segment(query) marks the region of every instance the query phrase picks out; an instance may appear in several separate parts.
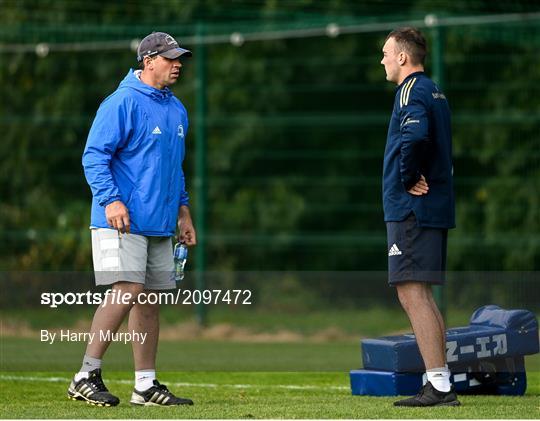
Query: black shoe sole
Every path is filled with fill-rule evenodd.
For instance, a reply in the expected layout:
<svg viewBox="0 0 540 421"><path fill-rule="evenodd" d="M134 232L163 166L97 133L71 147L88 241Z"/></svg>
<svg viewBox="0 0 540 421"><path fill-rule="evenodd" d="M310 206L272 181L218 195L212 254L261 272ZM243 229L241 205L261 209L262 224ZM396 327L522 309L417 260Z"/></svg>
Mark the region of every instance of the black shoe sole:
<svg viewBox="0 0 540 421"><path fill-rule="evenodd" d="M435 407L445 406L454 407L459 406L462 404L458 401L453 401L449 402L442 402L432 405L403 405L395 403L394 402L394 406L399 407L417 408L421 408L426 407L424 408Z"/></svg>
<svg viewBox="0 0 540 421"><path fill-rule="evenodd" d="M453 401L449 402L441 403L433 406L459 406L462 404L458 401Z"/></svg>
<svg viewBox="0 0 540 421"><path fill-rule="evenodd" d="M114 403L114 404L96 401L86 398L79 394L72 394L72 392L68 391L67 397L71 400L76 401L85 401L87 404L95 406L104 407L111 407L116 406L120 403Z"/></svg>

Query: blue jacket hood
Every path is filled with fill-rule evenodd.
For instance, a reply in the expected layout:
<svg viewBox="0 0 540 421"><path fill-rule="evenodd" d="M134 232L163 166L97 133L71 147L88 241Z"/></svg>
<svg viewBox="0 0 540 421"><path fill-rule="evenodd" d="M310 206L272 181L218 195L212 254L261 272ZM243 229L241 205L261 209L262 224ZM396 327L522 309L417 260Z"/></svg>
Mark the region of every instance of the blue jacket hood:
<svg viewBox="0 0 540 421"><path fill-rule="evenodd" d="M120 83L117 89L120 91L124 89L134 89L139 92L157 101L161 101L170 98L173 94L171 90L167 87L161 90L159 90L141 81L137 76L137 72L141 72L140 70L136 70L130 69L126 76Z"/></svg>

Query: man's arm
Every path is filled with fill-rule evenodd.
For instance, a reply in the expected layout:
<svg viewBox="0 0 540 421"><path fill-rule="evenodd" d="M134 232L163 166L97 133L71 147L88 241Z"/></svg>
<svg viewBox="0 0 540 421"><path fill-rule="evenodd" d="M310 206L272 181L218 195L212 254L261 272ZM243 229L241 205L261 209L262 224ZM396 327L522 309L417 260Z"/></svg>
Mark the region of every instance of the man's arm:
<svg viewBox="0 0 540 421"><path fill-rule="evenodd" d="M420 172L420 165L424 157L425 149L429 140L429 127L427 105L422 99L419 87L415 87L410 94L410 100L400 109L400 128L401 136L400 167L401 181L406 191L411 192L416 187L422 188L425 180Z"/></svg>
<svg viewBox="0 0 540 421"><path fill-rule="evenodd" d="M179 237L179 241L184 243L188 246L192 246L196 245L196 232L194 228L191 216L189 207L186 205L181 205L179 209L178 218Z"/></svg>
<svg viewBox="0 0 540 421"><path fill-rule="evenodd" d="M131 118L124 102L118 103L114 97L110 97L99 108L89 133L82 160L85 176L95 198L100 206L105 207L105 213L108 225L122 232L130 232L129 212L125 205L121 202L119 189L114 180L110 168L111 160L118 148L122 146L132 133Z"/></svg>

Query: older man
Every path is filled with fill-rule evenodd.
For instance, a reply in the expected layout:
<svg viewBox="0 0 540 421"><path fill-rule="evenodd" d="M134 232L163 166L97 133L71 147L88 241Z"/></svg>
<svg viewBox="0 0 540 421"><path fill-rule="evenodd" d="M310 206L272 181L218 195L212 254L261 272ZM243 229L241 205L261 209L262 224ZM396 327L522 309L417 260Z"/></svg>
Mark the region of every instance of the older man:
<svg viewBox="0 0 540 421"><path fill-rule="evenodd" d="M129 314L128 329L134 333L145 334L132 336L145 339L132 342L135 370L135 386L130 403L137 405L193 405L191 400L177 397L156 380L155 366L159 329L159 304L146 304L142 297L150 291L156 292L174 288L172 246L171 238L175 235L176 226L180 226L180 240L189 246L196 245L196 236L189 209L182 164L184 158L188 119L186 109L168 88L179 79L182 65L179 58L191 56L191 51L181 48L172 36L162 32L155 32L144 38L138 48L139 71L130 70L115 92L103 101L92 125L83 156L84 171L93 194L91 225L94 268L98 285L111 285L114 294L128 299L102 303L96 311L90 331L96 338L88 343L81 369L74 377L68 389L68 397L101 406L116 406L120 400L107 390L101 376L101 361L110 343L111 334L117 331L125 316Z"/></svg>

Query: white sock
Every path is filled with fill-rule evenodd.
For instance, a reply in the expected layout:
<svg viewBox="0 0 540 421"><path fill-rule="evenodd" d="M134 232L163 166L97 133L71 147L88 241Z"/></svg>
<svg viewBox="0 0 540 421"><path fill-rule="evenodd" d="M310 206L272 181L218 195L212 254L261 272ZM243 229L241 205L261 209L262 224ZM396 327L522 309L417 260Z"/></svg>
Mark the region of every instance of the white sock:
<svg viewBox="0 0 540 421"><path fill-rule="evenodd" d="M101 366L102 360L97 358L90 357L85 354L83 360L82 365L78 373L74 375L74 380L77 382L84 378L89 378L89 372L102 367Z"/></svg>
<svg viewBox="0 0 540 421"><path fill-rule="evenodd" d="M156 378L156 374L155 370L141 370L139 371L135 371L135 389L139 391L144 391L148 389L153 386L153 382Z"/></svg>
<svg viewBox="0 0 540 421"><path fill-rule="evenodd" d="M77 372L74 377L74 381L77 382L84 378L88 378L89 376L89 372Z"/></svg>
<svg viewBox="0 0 540 421"><path fill-rule="evenodd" d="M450 372L446 365L445 367L435 368L426 371L427 379L433 386L437 390L441 392L449 392L451 388L450 379Z"/></svg>

